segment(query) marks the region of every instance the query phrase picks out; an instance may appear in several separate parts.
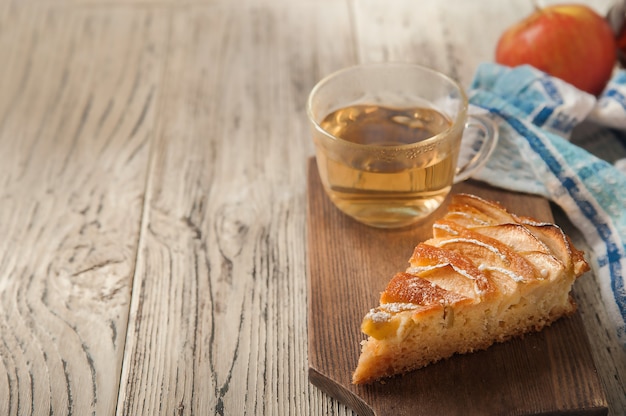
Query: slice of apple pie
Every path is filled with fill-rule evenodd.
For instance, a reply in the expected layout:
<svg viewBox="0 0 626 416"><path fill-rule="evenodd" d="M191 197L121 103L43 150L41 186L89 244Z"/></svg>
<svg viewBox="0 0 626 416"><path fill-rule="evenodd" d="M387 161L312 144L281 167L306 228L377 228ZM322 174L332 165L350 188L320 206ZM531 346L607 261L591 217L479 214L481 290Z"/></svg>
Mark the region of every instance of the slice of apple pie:
<svg viewBox="0 0 626 416"><path fill-rule="evenodd" d="M362 331L369 336L363 343L358 365L353 375L353 382L359 384L410 371L459 353L466 353L487 348L494 343L546 327L559 318L575 312L576 306L570 294L574 280L589 269L583 255L558 226L511 214L498 204L466 193L453 196L446 215L433 224L433 238L417 245L409 262L409 268L393 277L380 297L380 305L367 313L362 323Z"/></svg>

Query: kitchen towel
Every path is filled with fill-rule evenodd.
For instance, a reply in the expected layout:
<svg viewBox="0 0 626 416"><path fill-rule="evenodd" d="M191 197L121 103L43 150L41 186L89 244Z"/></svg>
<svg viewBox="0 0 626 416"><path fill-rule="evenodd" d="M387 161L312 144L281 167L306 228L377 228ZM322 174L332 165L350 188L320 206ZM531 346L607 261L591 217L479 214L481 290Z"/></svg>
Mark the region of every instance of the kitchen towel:
<svg viewBox="0 0 626 416"><path fill-rule="evenodd" d="M485 166L472 177L504 189L541 195L560 206L583 235L591 250L588 260L599 282L604 305L613 321L622 346L626 349L626 290L624 286L626 270L626 174L615 165L599 158L569 141L573 128L585 120L615 128L626 128L626 74L618 70L601 96L595 97L529 66L510 68L491 63L479 65L469 91L472 112L487 114L499 127L500 136L497 148Z"/></svg>

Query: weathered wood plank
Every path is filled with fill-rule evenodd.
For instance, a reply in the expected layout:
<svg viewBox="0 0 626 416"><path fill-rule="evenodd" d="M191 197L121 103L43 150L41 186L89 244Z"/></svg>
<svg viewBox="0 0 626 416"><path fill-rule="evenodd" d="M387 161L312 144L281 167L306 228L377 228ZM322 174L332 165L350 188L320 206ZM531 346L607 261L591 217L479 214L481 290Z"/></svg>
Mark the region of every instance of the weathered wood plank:
<svg viewBox="0 0 626 416"><path fill-rule="evenodd" d="M47 414L112 414L115 408L141 214L150 138L164 48L159 47L166 33L162 13L126 8L70 10L52 7L26 7L16 4L0 8L0 91L0 243L0 415Z"/></svg>
<svg viewBox="0 0 626 416"><path fill-rule="evenodd" d="M359 62L404 61L425 65L446 73L460 82L465 86L469 86L476 69L481 62L493 61L497 40L504 30L532 12L535 3L545 5L563 2L558 0L531 1L525 0L496 1L492 0L475 1L455 0L440 1L436 0L424 0L417 2L410 0L395 0L382 2L375 0L355 0L353 4L355 33ZM585 3L601 14L605 14L614 0L580 0L576 3Z"/></svg>
<svg viewBox="0 0 626 416"><path fill-rule="evenodd" d="M0 0L0 295L0 414L114 414L124 342L128 340L117 412L121 414L202 414L344 414L352 412L307 383L306 318L305 165L312 152L304 111L305 96L316 81L332 71L357 62L388 59L432 63L467 84L478 61L490 59L495 35L531 8L529 0L468 2L464 1L281 0L187 0ZM581 310L595 346L594 353L616 415L624 406L624 356L608 333L596 286L590 283L582 293ZM125 331L134 275L130 332ZM601 11L611 0L586 0Z"/></svg>
<svg viewBox="0 0 626 416"><path fill-rule="evenodd" d="M353 62L347 4L331 1L321 10L317 1L297 4L237 4L226 2L212 6L182 8L174 11L163 102L147 193L147 211L139 253L118 413L123 414L329 414L337 404L307 383L305 228L306 158L313 152L304 112L305 99L316 80L323 74Z"/></svg>

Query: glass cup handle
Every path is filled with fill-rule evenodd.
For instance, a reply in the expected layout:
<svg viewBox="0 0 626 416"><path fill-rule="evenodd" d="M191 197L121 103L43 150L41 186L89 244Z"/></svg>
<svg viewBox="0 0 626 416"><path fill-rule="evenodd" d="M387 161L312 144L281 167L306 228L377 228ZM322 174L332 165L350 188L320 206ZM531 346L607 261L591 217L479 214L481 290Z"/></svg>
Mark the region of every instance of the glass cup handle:
<svg viewBox="0 0 626 416"><path fill-rule="evenodd" d="M467 179L485 164L493 152L497 144L499 134L497 125L492 120L485 116L472 114L468 116L461 145L461 154L458 161L461 165L457 167L456 173L454 179L455 184L463 181ZM467 155L468 152L474 154Z"/></svg>

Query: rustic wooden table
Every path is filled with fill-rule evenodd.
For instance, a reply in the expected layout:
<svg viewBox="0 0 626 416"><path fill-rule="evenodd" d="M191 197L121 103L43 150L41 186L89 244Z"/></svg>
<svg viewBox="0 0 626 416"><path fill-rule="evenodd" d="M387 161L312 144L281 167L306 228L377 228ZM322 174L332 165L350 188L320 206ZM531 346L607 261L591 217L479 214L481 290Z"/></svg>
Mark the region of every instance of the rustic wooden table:
<svg viewBox="0 0 626 416"><path fill-rule="evenodd" d="M306 196L306 161L313 153L303 104L315 81L332 71L356 63L388 60L417 62L442 70L468 85L479 62L492 60L496 40L503 29L531 11L532 1L400 0L187 0L1 0L0 5L0 395L0 415L130 415L351 414L350 410L309 384L307 377ZM578 282L578 302L613 416L626 412L626 354L617 342L602 305L596 282L591 278ZM615 139L613 148L594 149L610 157L625 153L623 140ZM607 11L611 0L588 0L601 14ZM593 131L580 136L580 144L595 147ZM579 240L575 230L557 210L557 219Z"/></svg>

